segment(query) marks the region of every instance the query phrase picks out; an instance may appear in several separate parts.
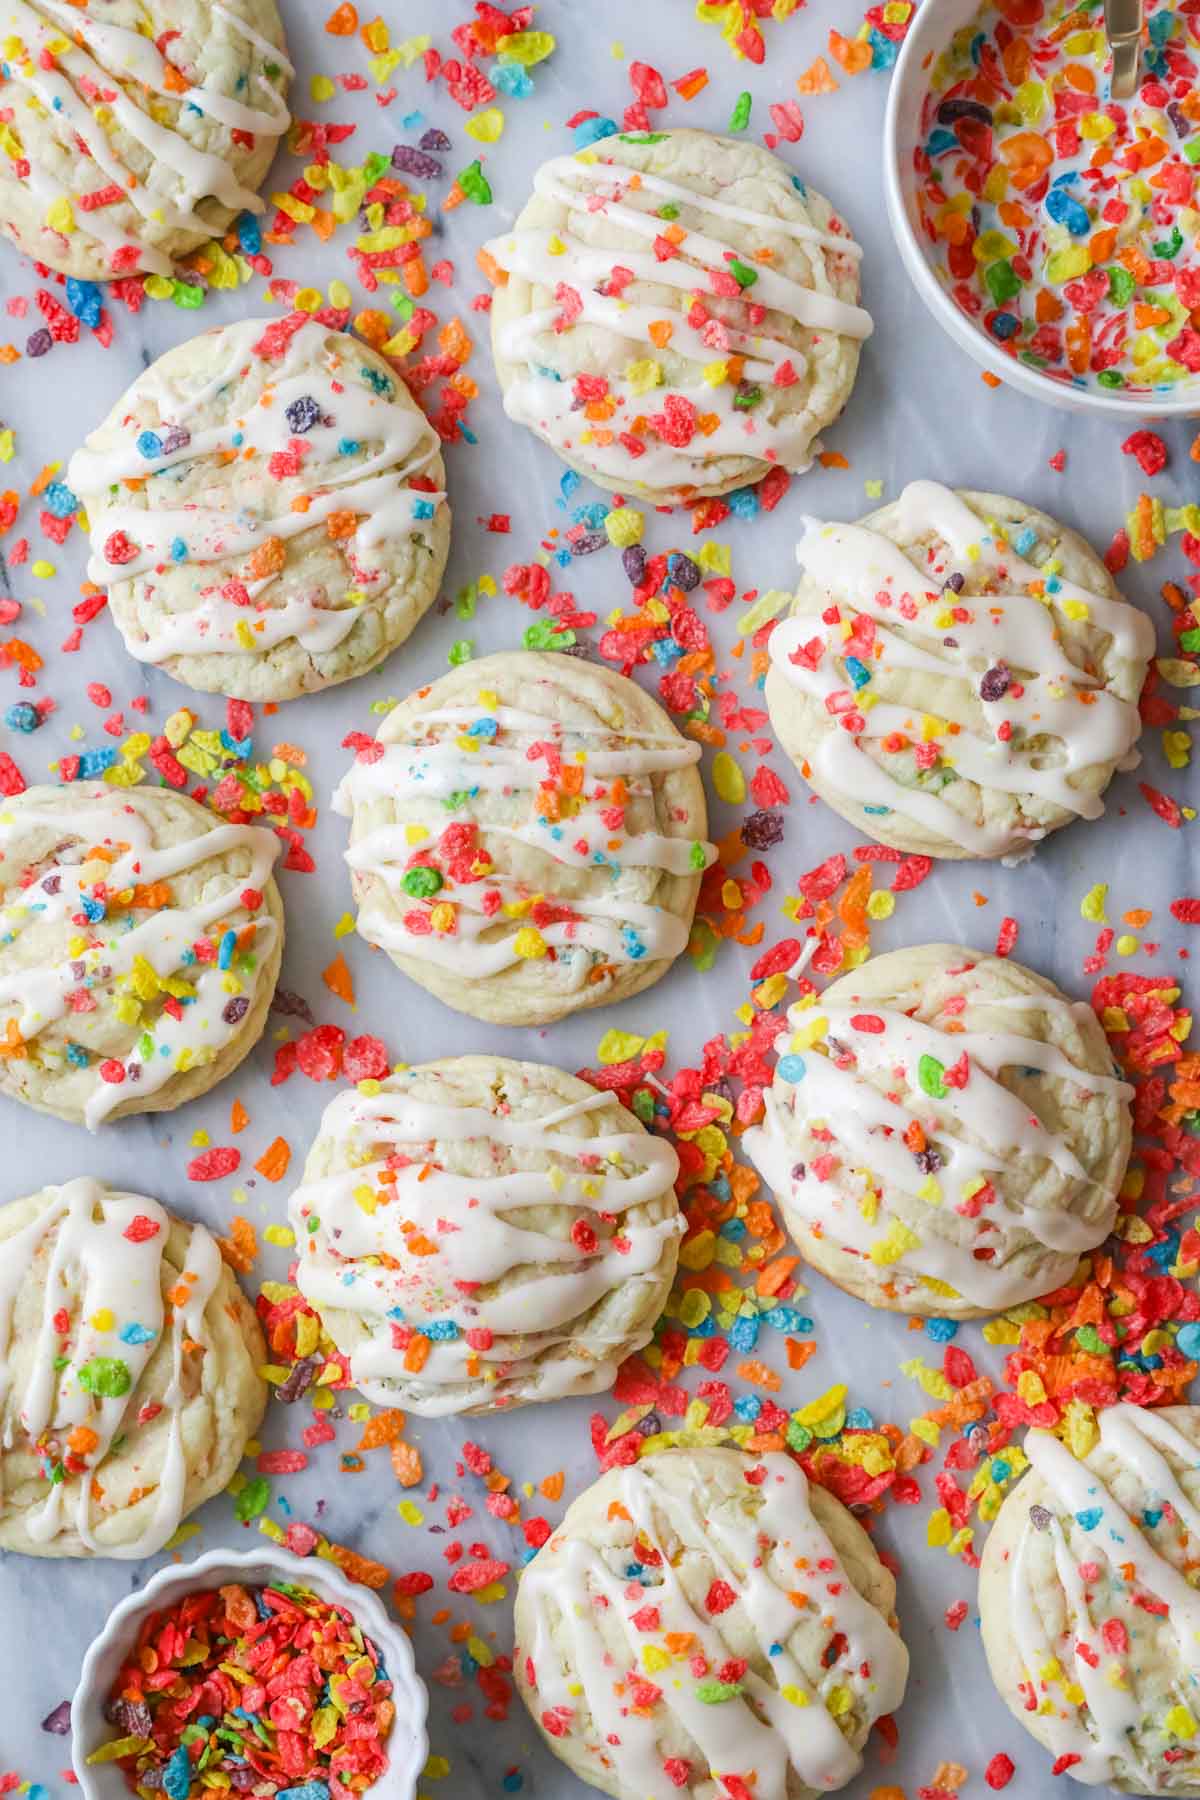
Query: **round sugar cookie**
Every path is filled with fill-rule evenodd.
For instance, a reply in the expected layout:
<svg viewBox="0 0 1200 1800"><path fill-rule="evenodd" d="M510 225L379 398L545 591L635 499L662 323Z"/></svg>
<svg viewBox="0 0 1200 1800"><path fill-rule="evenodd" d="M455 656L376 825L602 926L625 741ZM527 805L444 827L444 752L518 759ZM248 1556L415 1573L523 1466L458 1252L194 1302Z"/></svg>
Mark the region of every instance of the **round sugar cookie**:
<svg viewBox="0 0 1200 1800"><path fill-rule="evenodd" d="M0 162L0 219L19 250L69 276L100 281L143 271L169 277L177 258L225 233L238 214L264 212L258 191L290 122L286 99L292 71L276 0L23 0L0 0L0 37L5 41L2 96L10 141ZM257 251L259 234L253 222L237 231L243 252Z"/></svg>
<svg viewBox="0 0 1200 1800"><path fill-rule="evenodd" d="M668 1449L605 1474L571 1505L562 1523L521 1573L515 1616L514 1674L520 1693L551 1749L580 1777L618 1800L673 1800L673 1796L760 1795L767 1800L812 1800L849 1783L862 1767L862 1748L875 1721L900 1706L910 1661L894 1619L895 1584L863 1529L835 1497L808 1481L798 1463L778 1451L754 1458L732 1448Z"/></svg>
<svg viewBox="0 0 1200 1800"><path fill-rule="evenodd" d="M1099 1247L1112 1229L1131 1144L1130 1087L1118 1079L1096 1014L1019 963L952 945L931 944L880 955L834 983L808 1007L793 1007L762 1124L746 1132L745 1149L779 1200L789 1230L810 1265L871 1306L932 1317L973 1317L998 1312L1051 1291L1071 1277L1080 1255Z"/></svg>
<svg viewBox="0 0 1200 1800"><path fill-rule="evenodd" d="M797 554L804 576L790 616L772 631L766 693L773 726L784 748L825 802L869 837L908 852L946 858L1023 857L1045 836L1077 817L1095 819L1104 812L1101 796L1118 768L1133 767L1141 725L1137 703L1156 638L1150 619L1123 600L1101 559L1078 535L1020 501L916 480L894 502L853 525L808 520Z"/></svg>
<svg viewBox="0 0 1200 1800"><path fill-rule="evenodd" d="M34 787L0 806L0 1093L89 1128L131 1113L171 1109L206 1092L241 1063L263 1031L279 971L284 939L283 908L272 874L281 840L263 828L227 824L191 799L168 790L78 783L63 788Z"/></svg>
<svg viewBox="0 0 1200 1800"><path fill-rule="evenodd" d="M296 315L284 321L251 320L215 329L167 353L143 373L70 461L67 482L86 507L91 531L90 578L108 589L110 610L130 653L196 689L257 701L284 701L367 673L405 640L437 595L450 543L450 514L438 438L400 380L379 355L357 340Z"/></svg>
<svg viewBox="0 0 1200 1800"><path fill-rule="evenodd" d="M400 970L454 1008L497 1025L543 1025L582 1008L630 997L658 980L687 945L702 873L717 853L705 840L707 820L698 744L683 738L661 707L633 682L602 666L558 653L503 652L460 665L389 712L375 741L362 741L355 764L334 796L335 809L353 818L348 861L359 906L358 933L390 954Z"/></svg>
<svg viewBox="0 0 1200 1800"><path fill-rule="evenodd" d="M1077 1457L1057 1436L1036 1428L1026 1434L1023 1451L1032 1465L1006 1497L984 1547L979 1592L982 1636L993 1681L1012 1713L1054 1760L1047 1768L1088 1784L1140 1795L1200 1795L1200 1594L1193 1583L1200 1546L1200 1409L1192 1405L1147 1409L1121 1403L1100 1411L1087 1452Z"/></svg>
<svg viewBox="0 0 1200 1800"><path fill-rule="evenodd" d="M811 465L818 433L839 416L854 387L861 345L873 326L859 305L861 252L831 204L761 146L689 129L608 137L580 153L555 158L538 169L531 198L511 229L486 245L483 261L497 284L492 307L492 345L507 414L550 444L569 465L604 487L662 504L726 492L777 471L800 471Z"/></svg>
<svg viewBox="0 0 1200 1800"><path fill-rule="evenodd" d="M680 1165L671 1144L650 1134L617 1100L552 1067L477 1054L413 1067L378 1084L378 1092L345 1091L329 1105L288 1211L300 1249L296 1281L348 1362L354 1383L372 1402L429 1417L480 1412L609 1389L623 1360L647 1344L672 1286L683 1225L673 1188Z"/></svg>
<svg viewBox="0 0 1200 1800"><path fill-rule="evenodd" d="M0 1206L0 1548L32 1555L140 1558L161 1550L187 1515L227 1486L264 1413L268 1391L260 1371L267 1354L257 1319L208 1231L174 1217L157 1201L82 1178Z"/></svg>

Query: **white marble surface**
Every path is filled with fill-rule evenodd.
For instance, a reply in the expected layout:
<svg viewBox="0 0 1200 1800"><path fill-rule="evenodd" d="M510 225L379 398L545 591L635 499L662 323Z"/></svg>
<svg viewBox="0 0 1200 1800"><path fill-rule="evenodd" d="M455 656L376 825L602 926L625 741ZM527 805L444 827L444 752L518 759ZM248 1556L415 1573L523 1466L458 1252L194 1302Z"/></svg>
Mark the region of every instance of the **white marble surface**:
<svg viewBox="0 0 1200 1800"><path fill-rule="evenodd" d="M882 479L888 492L918 474L1025 495L1107 543L1141 484L1116 426L1089 426L983 386L974 367L934 330L902 275L886 229L878 165L887 78L869 73L803 105L808 131L786 160L839 202L865 246L866 299L879 320L849 412L827 441L851 460L851 472L815 472L765 522L722 526L740 588L788 584L800 509L850 517L865 509L864 480ZM486 154L496 205L440 214L429 260L454 259L455 298L433 289L440 318L457 309L481 346L469 368L484 390L469 415L479 443L452 447L448 460L457 531L444 593L534 554L545 530L567 522L557 505L559 469L551 452L507 424L495 401L481 317L466 308L478 286L474 249L523 203L537 161L570 145L562 121L582 106L617 115L629 99L627 61L653 62L669 79L706 64L711 84L690 106L674 100L666 120L722 130L742 86L755 94L755 130L824 45L829 24L851 34L862 17L857 0L814 0L797 19L773 27L765 68L735 64L715 30L695 22L690 0L541 0L536 24L559 33L558 54L536 72L536 95L503 105L509 128ZM1168 899L1198 884L1187 868L1192 839L1153 820L1128 775L1113 787L1107 819L1063 832L1019 872L969 865L941 868L877 935L882 947L944 937L990 948L1003 913L1021 920L1020 956L1068 986L1084 988L1081 964L1095 931L1079 917L1079 898L1097 880L1111 882L1110 918L1133 906L1155 906L1160 959L1137 968L1173 966L1185 933L1164 912ZM1032 1800L1048 1791L1048 1761L1004 1714L987 1681L973 1613L954 1637L941 1623L948 1604L975 1601L971 1572L923 1544L927 1506L886 1511L877 1537L902 1558L901 1611L914 1665L897 1762L885 1769L873 1747L852 1796L898 1781L912 1798L945 1759L968 1766L967 1796L982 1795L986 1761L1001 1748L1018 1764L1011 1800ZM566 1467L568 1496L593 1473L586 1401L495 1420L411 1425L441 1500L418 1496L427 1523L414 1530L396 1516L397 1489L385 1460L356 1477L339 1475L333 1446L303 1475L274 1482L273 1518L314 1518L329 1535L401 1570L441 1567L439 1525L447 1495L462 1491L478 1512L459 1534L518 1561L523 1540L483 1512L481 1485L454 1468L464 1438L477 1440L518 1483ZM150 1193L223 1229L233 1212L232 1183L190 1186L184 1171L197 1128L226 1143L229 1102L240 1096L250 1112L244 1171L278 1133L302 1156L329 1094L300 1078L272 1090L270 1037L241 1072L210 1098L166 1118L129 1120L97 1137L2 1106L3 1198L86 1171ZM606 1027L671 1028L672 1063L694 1062L706 1037L733 1026L749 959L735 948L704 978L686 963L643 999L539 1033L475 1028L415 990L353 940L342 940L361 994L354 1028L378 1032L409 1060L485 1047L581 1067ZM0 1766L62 1795L68 1744L39 1730L39 1720L72 1691L83 1647L114 1604L149 1572L117 1561L75 1565L0 1556ZM134 320L120 310L110 351L85 343L0 369L0 417L17 431L17 454L0 481L25 490L42 464L67 455L147 360L207 324L273 309L258 282L193 314L155 303ZM5 590L46 607L15 627L47 657L41 687L59 711L38 736L4 740L33 781L84 723L90 745L108 744L83 688L93 679L109 683L117 706L146 691L153 723L190 699L205 724L223 723L223 708L128 660L106 620L90 627L80 657L58 655L83 570L79 544L45 552L28 506L36 553L52 555L59 572L50 582L7 569ZM353 686L293 704L257 727L259 754L284 737L305 747L322 803L346 762L338 743L349 729L371 729L370 703L437 675L455 638L470 634L480 651L516 646L531 615L504 596L482 600L473 624L431 615L383 671ZM801 1375L784 1374L782 1399L792 1407L845 1380L852 1404L903 1424L931 1403L897 1371L904 1357L939 1352L898 1320L872 1314L818 1282L805 1305L815 1318L818 1353ZM456 1690L434 1680L431 1740L453 1771L425 1791L464 1800L500 1795L508 1770L543 1800L581 1800L584 1790L542 1748L518 1701L503 1727L483 1719L483 1699L469 1676ZM282 876L290 932L282 984L305 995L320 1018L352 1023L318 978L334 951L332 928L349 903L340 822L327 811L312 839L319 873ZM414 110L452 135L451 174L478 154L444 89L426 90L420 66L394 76L399 97L381 112L371 92L336 98L316 115L360 122L345 160L421 135L401 121ZM311 73L367 70L363 48L323 36L326 0L283 0L300 73L295 110L308 113ZM770 865L782 892L815 861L858 840L848 828L799 794ZM394 37L428 29L446 55L467 0L383 0ZM352 275L344 230L322 251L310 234L277 259L279 273L321 286ZM617 557L603 553L560 578L603 614L625 597ZM430 1620L445 1590L420 1601L415 1650L426 1677L443 1668L452 1643ZM201 1531L181 1552L249 1541L223 1496L200 1514ZM1177 553L1130 574L1126 590L1163 620L1158 583L1184 571ZM1173 502L1196 495L1184 426L1169 432L1174 463L1156 490ZM454 1613L507 1650L511 1607L455 1604ZM7 247L0 256L0 297L33 296L40 281ZM246 1210L259 1227L281 1218L286 1193L257 1181ZM267 1445L296 1444L307 1415L275 1407L264 1432ZM1195 782L1166 772L1158 742L1149 742L1148 779L1184 798ZM651 518L650 547L686 546L689 521ZM475 520L498 510L513 514L512 537L488 536ZM0 320L0 336L20 343L41 320ZM972 1327L957 1340L991 1369L997 1364ZM22 696L12 670L0 670L0 710ZM286 186L300 165L283 157L272 186ZM720 643L730 645L737 607L719 622ZM474 1707L466 1728L451 1722L453 1705ZM282 1271L282 1253L268 1252L258 1272ZM337 1448L351 1447L358 1430L343 1424ZM1048 467L1060 447L1068 452L1063 474Z"/></svg>

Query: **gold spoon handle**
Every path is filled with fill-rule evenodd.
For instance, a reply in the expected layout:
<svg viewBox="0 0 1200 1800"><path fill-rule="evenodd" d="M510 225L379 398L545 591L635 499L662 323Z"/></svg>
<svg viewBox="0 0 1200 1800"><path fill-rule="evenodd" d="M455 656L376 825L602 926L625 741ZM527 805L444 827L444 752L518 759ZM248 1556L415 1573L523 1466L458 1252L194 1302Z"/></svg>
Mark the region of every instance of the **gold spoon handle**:
<svg viewBox="0 0 1200 1800"><path fill-rule="evenodd" d="M1137 91L1140 69L1142 27L1144 20L1143 0L1105 0L1106 29L1113 57L1112 95L1116 100L1131 99Z"/></svg>

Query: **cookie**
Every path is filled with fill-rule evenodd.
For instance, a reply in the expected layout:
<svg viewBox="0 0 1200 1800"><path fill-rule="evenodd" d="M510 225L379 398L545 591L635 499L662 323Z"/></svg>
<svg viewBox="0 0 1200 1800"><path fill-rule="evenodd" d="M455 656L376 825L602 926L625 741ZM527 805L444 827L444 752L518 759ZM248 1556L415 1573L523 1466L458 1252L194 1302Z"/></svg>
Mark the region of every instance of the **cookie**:
<svg viewBox="0 0 1200 1800"><path fill-rule="evenodd" d="M87 1177L0 1207L0 1548L32 1555L142 1558L162 1549L187 1515L227 1486L264 1413L268 1389L259 1370L267 1357L258 1321L208 1231L171 1216L155 1199L112 1190Z"/></svg>
<svg viewBox="0 0 1200 1800"><path fill-rule="evenodd" d="M704 840L707 822L697 743L682 738L664 711L634 683L606 668L558 653L507 652L459 665L389 713L375 741L360 740L356 763L335 794L333 807L353 819L348 859L359 909L358 933L387 952L406 975L458 1010L499 1025L543 1025L585 1007L626 998L657 982L687 945L702 874L717 854Z"/></svg>
<svg viewBox="0 0 1200 1800"><path fill-rule="evenodd" d="M543 164L513 229L489 242L480 260L497 284L492 307L492 346L507 414L546 441L571 467L608 489L663 504L721 493L759 480L770 471L800 471L811 465L818 433L839 416L855 384L861 343L872 331L870 316L859 307L861 251L830 203L757 144L681 130L607 137L591 148Z"/></svg>
<svg viewBox="0 0 1200 1800"><path fill-rule="evenodd" d="M143 373L70 461L67 482L86 507L91 533L90 579L108 589L109 609L131 654L195 688L256 701L281 701L365 674L404 641L436 597L450 543L450 517L438 437L387 362L364 344L297 314L284 321L249 320L216 329L170 351Z"/></svg>
<svg viewBox="0 0 1200 1800"><path fill-rule="evenodd" d="M239 1065L262 1034L279 970L284 938L283 907L271 872L282 845L267 829L225 823L191 799L165 789L119 789L94 782L34 788L0 805L0 1093L89 1128L131 1113L171 1109L206 1092Z"/></svg>
<svg viewBox="0 0 1200 1800"><path fill-rule="evenodd" d="M809 1263L858 1298L885 1309L934 1317L972 1317L1002 1311L1055 1289L1070 1278L1081 1255L1098 1247L1111 1232L1131 1145L1130 1087L1116 1078L1103 1030L1093 1012L1017 962L951 945L931 944L881 955L833 983L818 999L792 1008L763 1123L745 1133L746 1151L778 1198L789 1230Z"/></svg>
<svg viewBox="0 0 1200 1800"><path fill-rule="evenodd" d="M5 230L21 251L65 275L99 281L143 271L170 277L176 258L224 234L237 215L265 211L258 192L291 119L285 99L292 74L276 0L90 0L0 0L0 36L4 41L3 91L8 141L0 165L0 215ZM258 249L259 232L238 227L243 252Z"/></svg>
<svg viewBox="0 0 1200 1800"><path fill-rule="evenodd" d="M1079 536L1020 501L916 481L893 503L853 526L808 520L797 554L804 576L791 616L772 631L766 694L773 727L783 746L821 798L864 834L904 851L948 858L1027 856L1041 839L1076 818L1098 819L1104 811L1101 797L1116 769L1132 767L1141 726L1137 702L1156 640L1150 619L1123 601L1103 562Z"/></svg>
<svg viewBox="0 0 1200 1800"><path fill-rule="evenodd" d="M984 1548L979 1593L982 1635L993 1680L1013 1715L1053 1758L1053 1773L1139 1795L1200 1793L1200 1596L1194 1584L1200 1529L1200 1409L1189 1405L1150 1410L1121 1403L1101 1410L1078 1457L1050 1432L1033 1428L1023 1442L1030 1467L1004 1501ZM1014 1445L1004 1455L1024 1459Z"/></svg>
<svg viewBox="0 0 1200 1800"><path fill-rule="evenodd" d="M679 1161L669 1143L652 1135L615 1099L554 1068L479 1055L416 1066L362 1090L347 1090L329 1105L288 1212L300 1249L296 1281L348 1363L354 1384L374 1403L429 1417L480 1412L609 1389L623 1360L648 1343L673 1282L683 1225L674 1191Z"/></svg>
<svg viewBox="0 0 1200 1800"><path fill-rule="evenodd" d="M862 1528L834 1496L809 1482L797 1462L778 1451L754 1458L734 1449L667 1449L604 1475L572 1504L560 1526L522 1571L516 1602L515 1680L548 1745L578 1776L619 1800L664 1800L721 1793L773 1800L808 1800L846 1785L862 1767L861 1750L875 1720L896 1710L903 1698L910 1658L894 1624L895 1584Z"/></svg>

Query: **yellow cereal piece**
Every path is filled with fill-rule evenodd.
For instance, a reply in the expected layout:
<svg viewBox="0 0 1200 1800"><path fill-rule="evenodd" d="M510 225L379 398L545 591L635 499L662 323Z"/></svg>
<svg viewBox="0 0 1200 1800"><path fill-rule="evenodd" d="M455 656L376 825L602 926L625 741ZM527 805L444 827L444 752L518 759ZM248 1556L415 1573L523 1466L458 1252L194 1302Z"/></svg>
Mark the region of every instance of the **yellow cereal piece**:
<svg viewBox="0 0 1200 1800"><path fill-rule="evenodd" d="M897 1262L910 1250L917 1247L921 1240L902 1220L895 1220L883 1237L874 1242L869 1250L870 1259L878 1266L888 1266Z"/></svg>
<svg viewBox="0 0 1200 1800"><path fill-rule="evenodd" d="M1106 923L1105 904L1108 888L1108 883L1098 883L1091 888L1082 901L1080 907L1081 916L1088 921L1101 924Z"/></svg>
<svg viewBox="0 0 1200 1800"><path fill-rule="evenodd" d="M60 234L71 235L76 229L74 210L69 196L64 194L56 198L47 209L45 217L48 228Z"/></svg>
<svg viewBox="0 0 1200 1800"><path fill-rule="evenodd" d="M649 392L662 383L664 377L661 365L654 358L641 358L630 362L626 367L624 373L625 379L635 395L641 395Z"/></svg>
<svg viewBox="0 0 1200 1800"><path fill-rule="evenodd" d="M505 117L501 108L492 106L468 118L465 125L466 133L478 142L493 143L499 140L505 130Z"/></svg>
<svg viewBox="0 0 1200 1800"><path fill-rule="evenodd" d="M523 927L515 934L512 947L516 955L525 960L537 960L546 956L549 948L542 934L533 927Z"/></svg>
<svg viewBox="0 0 1200 1800"><path fill-rule="evenodd" d="M644 533L645 519L643 514L635 508L624 506L609 511L604 523L606 534L613 545L620 548L626 548L641 542Z"/></svg>

